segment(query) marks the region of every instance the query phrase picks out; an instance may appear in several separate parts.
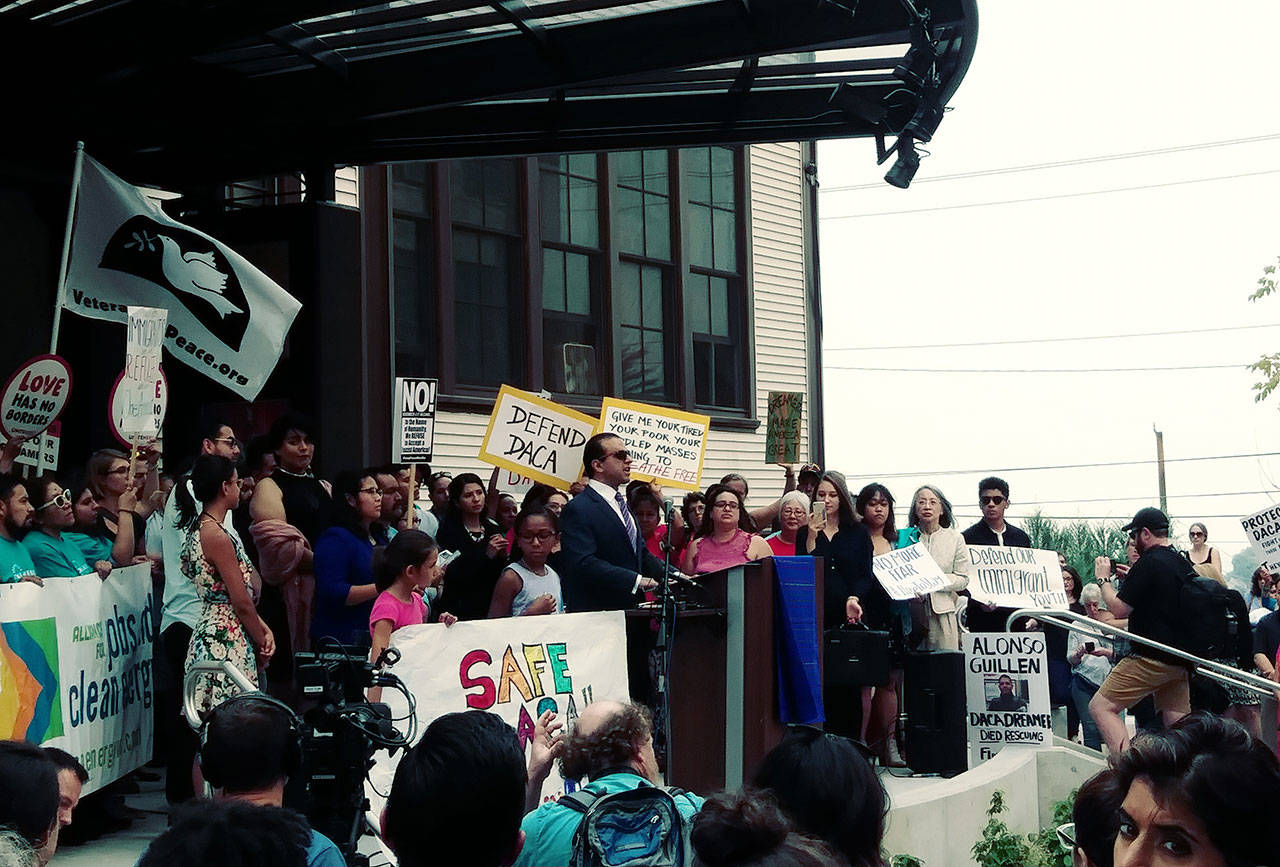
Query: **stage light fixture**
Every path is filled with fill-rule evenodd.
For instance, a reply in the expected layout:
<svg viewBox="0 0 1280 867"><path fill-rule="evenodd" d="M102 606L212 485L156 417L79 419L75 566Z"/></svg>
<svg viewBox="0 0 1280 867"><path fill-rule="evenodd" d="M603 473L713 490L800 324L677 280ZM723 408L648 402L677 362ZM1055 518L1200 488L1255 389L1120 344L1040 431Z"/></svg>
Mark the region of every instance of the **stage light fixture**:
<svg viewBox="0 0 1280 867"><path fill-rule="evenodd" d="M914 147L914 142L911 136L905 134L899 138L895 149L898 155L894 164L884 177L885 181L891 185L901 189L908 188L920 165L920 158Z"/></svg>
<svg viewBox="0 0 1280 867"><path fill-rule="evenodd" d="M908 85L918 89L924 88L933 77L932 71L938 56L938 49L927 37L919 40L914 40L902 60L893 70L893 75Z"/></svg>
<svg viewBox="0 0 1280 867"><path fill-rule="evenodd" d="M874 126L884 120L887 110L881 105L859 95L855 87L846 82L841 82L835 88L829 98L828 103L836 107L849 118L864 121L868 124Z"/></svg>
<svg viewBox="0 0 1280 867"><path fill-rule="evenodd" d="M912 138L924 142L929 142L935 133L941 121L944 111L943 107L930 99L931 94L926 94L925 100L911 119L903 128L903 132L909 134Z"/></svg>

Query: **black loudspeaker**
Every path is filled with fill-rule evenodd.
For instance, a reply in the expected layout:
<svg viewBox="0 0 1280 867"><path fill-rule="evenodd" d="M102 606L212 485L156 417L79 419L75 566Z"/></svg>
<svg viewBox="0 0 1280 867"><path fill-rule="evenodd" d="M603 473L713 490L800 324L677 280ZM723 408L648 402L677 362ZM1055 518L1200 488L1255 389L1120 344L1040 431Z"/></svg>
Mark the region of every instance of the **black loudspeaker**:
<svg viewBox="0 0 1280 867"><path fill-rule="evenodd" d="M964 654L958 651L934 651L907 654L904 669L905 712L906 716L905 743L905 761L915 773L935 773L948 776L967 771L967 741Z"/></svg>

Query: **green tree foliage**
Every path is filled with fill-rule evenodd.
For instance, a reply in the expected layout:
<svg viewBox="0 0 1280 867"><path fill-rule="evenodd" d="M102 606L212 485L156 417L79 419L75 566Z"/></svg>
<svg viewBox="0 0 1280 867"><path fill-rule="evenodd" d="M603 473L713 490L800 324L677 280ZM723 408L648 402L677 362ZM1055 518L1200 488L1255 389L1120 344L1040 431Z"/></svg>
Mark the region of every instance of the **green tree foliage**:
<svg viewBox="0 0 1280 867"><path fill-rule="evenodd" d="M1053 825L1034 834L1018 834L1010 830L1005 822L997 817L1007 811L1002 790L993 793L987 815L988 819L980 838L971 851L979 867L1070 867L1070 856L1062 848L1057 839L1056 826L1070 821L1074 792L1071 798L1055 803L1053 811Z"/></svg>
<svg viewBox="0 0 1280 867"><path fill-rule="evenodd" d="M1119 529L1124 524L1120 521L1097 523L1081 520L1061 522L1045 517L1037 510L1022 525L1029 537L1034 548L1057 551L1065 555L1069 565L1076 569L1085 583L1093 580L1095 556L1108 556L1124 563L1128 535Z"/></svg>
<svg viewBox="0 0 1280 867"><path fill-rule="evenodd" d="M1280 352L1261 355L1258 360L1249 366L1249 370L1261 374L1262 378L1252 386L1256 402L1262 402L1273 393L1280 384ZM1276 292L1277 288L1276 274L1277 264L1269 264L1263 268L1263 275L1257 282L1259 288L1248 298L1252 302L1257 301Z"/></svg>

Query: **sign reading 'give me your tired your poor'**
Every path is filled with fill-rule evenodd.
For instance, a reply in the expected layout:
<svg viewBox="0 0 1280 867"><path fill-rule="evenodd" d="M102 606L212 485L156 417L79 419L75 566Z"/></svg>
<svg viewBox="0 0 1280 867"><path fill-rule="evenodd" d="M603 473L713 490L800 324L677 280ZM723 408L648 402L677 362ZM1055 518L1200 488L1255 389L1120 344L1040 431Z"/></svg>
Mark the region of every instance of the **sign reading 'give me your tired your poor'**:
<svg viewBox="0 0 1280 867"><path fill-rule="evenodd" d="M617 434L625 443L632 459L631 476L633 480L653 481L680 489L694 491L699 490L710 420L709 416L612 398L603 400L598 431Z"/></svg>
<svg viewBox="0 0 1280 867"><path fill-rule="evenodd" d="M504 384L499 392L479 454L481 460L564 490L581 476L583 446L595 430L596 418Z"/></svg>

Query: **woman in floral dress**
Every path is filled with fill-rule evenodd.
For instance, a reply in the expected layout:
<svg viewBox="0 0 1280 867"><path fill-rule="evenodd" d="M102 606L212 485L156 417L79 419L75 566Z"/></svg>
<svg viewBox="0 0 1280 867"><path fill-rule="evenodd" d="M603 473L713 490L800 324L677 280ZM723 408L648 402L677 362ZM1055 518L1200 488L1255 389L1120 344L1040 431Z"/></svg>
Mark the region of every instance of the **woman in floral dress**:
<svg viewBox="0 0 1280 867"><path fill-rule="evenodd" d="M203 604L200 616L192 635L185 664L188 672L198 661L231 662L257 686L259 668L266 665L275 649L274 636L255 609L252 593L254 572L240 539L223 528L224 516L239 502L240 482L233 461L217 455L201 455L195 462L191 474L192 490L200 503L193 501L182 484L174 488L179 496L179 521L188 531L180 553L181 573L192 581ZM226 675L202 675L198 680L194 703L202 714L242 690Z"/></svg>

